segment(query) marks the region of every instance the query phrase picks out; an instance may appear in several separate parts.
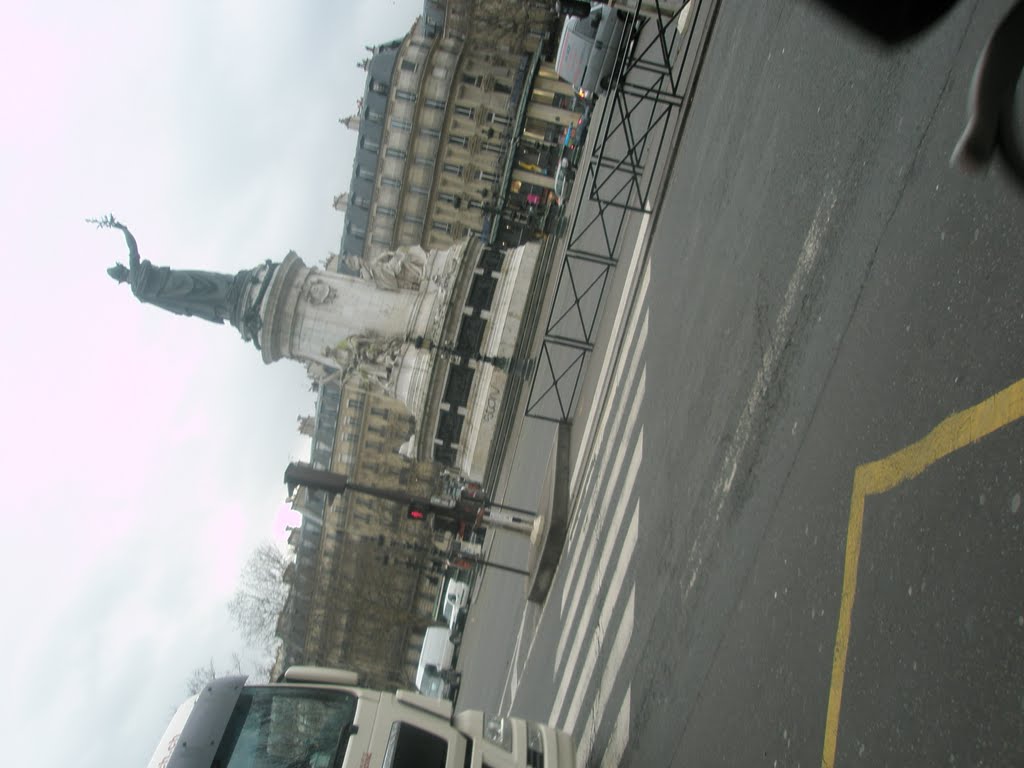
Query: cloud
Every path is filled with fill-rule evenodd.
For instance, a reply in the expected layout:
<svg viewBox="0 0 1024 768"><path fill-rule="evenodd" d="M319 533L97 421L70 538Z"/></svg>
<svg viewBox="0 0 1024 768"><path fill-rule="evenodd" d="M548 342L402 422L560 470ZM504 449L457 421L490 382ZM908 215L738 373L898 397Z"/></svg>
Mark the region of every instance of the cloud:
<svg viewBox="0 0 1024 768"><path fill-rule="evenodd" d="M0 225L6 237L5 279L0 285L0 323L6 348L0 409L8 444L0 475L6 493L2 518L10 544L0 567L6 609L20 621L2 640L12 670L0 714L11 736L4 755L10 765L34 762L43 743L51 762L85 767L144 762L178 702L189 671L214 657L222 667L242 645L223 607L249 549L281 526L284 466L296 453L295 416L312 412L312 398L301 366L285 361L269 367L233 330L143 307L103 271L127 253L117 233L96 230L83 219L112 212L133 228L145 258L171 266L236 271L295 250L311 264L338 246L343 218L330 208L333 195L349 187L354 136L335 121L352 110L363 87L362 46L401 37L411 25L422 3L401 3L386 14L371 0L315 4L182 1L154 6L100 1L86 5L57 0L46 5L12 5L0 27L0 96L15 118L0 125Z"/></svg>

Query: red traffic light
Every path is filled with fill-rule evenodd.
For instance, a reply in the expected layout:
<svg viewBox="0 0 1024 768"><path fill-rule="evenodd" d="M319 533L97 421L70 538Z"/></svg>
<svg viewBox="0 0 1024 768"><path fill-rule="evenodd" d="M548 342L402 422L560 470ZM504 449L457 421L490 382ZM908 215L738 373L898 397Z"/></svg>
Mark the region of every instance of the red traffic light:
<svg viewBox="0 0 1024 768"><path fill-rule="evenodd" d="M410 505L407 512L407 517L410 519L421 521L426 519L426 513L424 509L417 505Z"/></svg>

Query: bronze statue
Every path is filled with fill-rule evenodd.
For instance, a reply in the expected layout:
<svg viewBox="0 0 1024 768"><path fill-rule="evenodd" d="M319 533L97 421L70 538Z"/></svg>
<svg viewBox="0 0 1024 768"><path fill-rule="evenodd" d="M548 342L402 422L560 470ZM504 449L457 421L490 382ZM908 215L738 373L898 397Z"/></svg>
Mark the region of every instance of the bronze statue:
<svg viewBox="0 0 1024 768"><path fill-rule="evenodd" d="M244 270L234 275L198 270L178 270L153 265L150 261L141 259L136 241L129 229L109 214L102 219L89 221L102 228L117 228L123 232L129 249L129 263L127 267L120 262L107 270L108 274L120 283L128 282L134 295L142 302L152 304L179 315L194 316L219 324L226 320L237 327L244 309L240 306L245 286L254 278L250 270Z"/></svg>

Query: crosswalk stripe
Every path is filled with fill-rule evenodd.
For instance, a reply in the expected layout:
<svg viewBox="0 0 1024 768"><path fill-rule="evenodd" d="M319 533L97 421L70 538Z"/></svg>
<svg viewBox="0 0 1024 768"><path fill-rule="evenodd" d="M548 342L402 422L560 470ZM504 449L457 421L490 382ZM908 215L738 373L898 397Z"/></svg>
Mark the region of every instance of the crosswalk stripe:
<svg viewBox="0 0 1024 768"><path fill-rule="evenodd" d="M616 378L611 391L621 393L616 401L620 403L629 401L633 401L632 410L638 409L642 403L645 392L642 382L638 392L633 392L634 383L638 370L646 371L646 367L643 363L645 346L649 327L649 314L645 311L636 337L630 335L631 354L620 359L620 366L616 372ZM590 497L603 480L611 454L608 450L600 450L601 461L599 465L593 464L589 467L583 483L571 496L573 510L578 509L581 505L581 500ZM602 419L599 431L594 438L595 447L610 444L609 435L617 435L624 415L624 408L616 408L610 427L607 419ZM585 514L574 514L567 540L571 543L579 534L584 525L594 513L592 506L587 508ZM624 367L628 365L623 378Z"/></svg>
<svg viewBox="0 0 1024 768"><path fill-rule="evenodd" d="M601 761L601 768L617 768L621 761L628 743L631 702L631 686L627 690L621 707ZM579 766L586 764L578 762Z"/></svg>
<svg viewBox="0 0 1024 768"><path fill-rule="evenodd" d="M646 240L645 235L651 216L647 211L642 217L634 251L625 278L625 283L627 287L634 283L636 270L645 262L641 257ZM615 349L622 320L627 314L627 305L632 300L629 290L623 290L616 312L610 337L612 341L608 350ZM607 386L610 381L607 377L608 369L613 360L613 356L606 353L598 381L602 383L595 397L594 403L602 402ZM606 411L606 408L592 409L585 424L581 446L587 447L597 410ZM570 488L575 488L582 460L585 455L589 454L590 450L581 450L572 474ZM641 291L634 306L639 306L643 301L649 282L649 270L643 269ZM636 324L636 313L630 313L629 324ZM600 416L604 418L604 412Z"/></svg>
<svg viewBox="0 0 1024 768"><path fill-rule="evenodd" d="M636 591L635 586L630 590L630 595L623 613L597 689L595 701L581 734L580 741L581 747L586 744L588 758L609 701L613 689L626 656L634 624L635 601ZM578 761L586 765L586 760ZM586 694L582 692L576 698ZM628 737L628 721L626 725Z"/></svg>
<svg viewBox="0 0 1024 768"><path fill-rule="evenodd" d="M639 504L631 518L630 526L618 552L619 556L615 571L606 591L597 588L595 583L590 591L589 605L604 593L603 609L593 632L588 632L583 625L562 629L573 633L574 641L570 657L561 676L561 683L552 710L552 717L556 722L560 720L570 685L574 682L573 670L585 639L589 638L583 664L574 686L577 692L570 718L574 724L579 705L592 677L605 630L609 623L635 549L638 535ZM608 539L605 545L614 548L617 544Z"/></svg>
<svg viewBox="0 0 1024 768"><path fill-rule="evenodd" d="M637 472L630 470L620 489L616 489L628 451L635 446L630 443L635 429L646 384L646 370L641 375L636 397L632 403L625 428L615 441L618 445L611 471L602 481L602 487L598 492L588 497L587 504L589 522L585 530L590 534L587 547L574 546L577 538L582 535L582 529L576 537L571 534L567 537L568 547L571 556L565 566L566 576L560 595L560 607L563 618L568 614L572 614L579 599L578 581L584 573L588 573L598 540L603 538L600 534L604 527L609 506L609 496L618 497L620 509L615 514L621 514L621 503L631 495ZM567 610L566 601L569 595L573 596L571 605Z"/></svg>
<svg viewBox="0 0 1024 768"><path fill-rule="evenodd" d="M594 588L604 583L610 559L613 553L618 551L619 533L632 496L632 492L643 458L642 429L640 437L632 447L632 455L622 490L618 495L618 499L607 534L591 536L587 547L587 551L580 574L585 573L590 576L587 589L578 588L574 590L571 604L564 618L564 626L587 626L595 604L594 597L600 592ZM563 631L555 654L555 669L561 668L570 634ZM597 567L591 572L590 565L599 543L602 545ZM585 592L587 597L582 616L578 617L579 609ZM619 451L624 454L628 446L624 443Z"/></svg>
<svg viewBox="0 0 1024 768"><path fill-rule="evenodd" d="M524 630L527 618L527 612L524 610L512 657L510 667L503 690L501 701L499 703L499 711L504 711L505 699L508 694L511 703L514 698L518 689L519 677L519 670L517 667L517 662L524 634Z"/></svg>

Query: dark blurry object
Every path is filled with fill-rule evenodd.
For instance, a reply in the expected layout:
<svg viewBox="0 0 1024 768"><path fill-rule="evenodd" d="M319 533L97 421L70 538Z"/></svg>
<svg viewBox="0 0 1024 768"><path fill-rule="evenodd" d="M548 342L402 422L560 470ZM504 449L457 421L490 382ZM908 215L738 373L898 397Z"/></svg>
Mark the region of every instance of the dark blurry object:
<svg viewBox="0 0 1024 768"><path fill-rule="evenodd" d="M964 171L978 171L987 167L998 149L1020 183L1024 184L1024 146L1021 135L1021 123L1024 113L1016 102L1019 78L1024 67L1024 0L1018 0L990 38L977 63L968 98L968 124L951 157L951 163Z"/></svg>
<svg viewBox="0 0 1024 768"><path fill-rule="evenodd" d="M557 15L562 15L581 18L585 18L589 15L591 8L590 3L583 0L556 0L555 7Z"/></svg>
<svg viewBox="0 0 1024 768"><path fill-rule="evenodd" d="M820 0L826 5L863 31L889 44L897 44L905 41L928 28L946 13L959 0Z"/></svg>
<svg viewBox="0 0 1024 768"><path fill-rule="evenodd" d="M986 169L998 151L1020 184L1024 185L1024 106L1017 101L1018 84L1024 65L1024 0L1017 0L989 39L977 63L968 98L968 123L951 157L951 164L965 171L978 171ZM926 30L941 19L958 0L819 0L826 6L868 35L888 44L899 44Z"/></svg>

